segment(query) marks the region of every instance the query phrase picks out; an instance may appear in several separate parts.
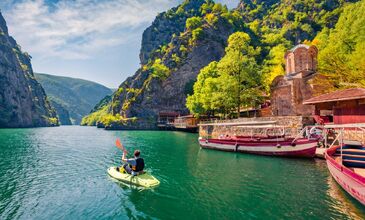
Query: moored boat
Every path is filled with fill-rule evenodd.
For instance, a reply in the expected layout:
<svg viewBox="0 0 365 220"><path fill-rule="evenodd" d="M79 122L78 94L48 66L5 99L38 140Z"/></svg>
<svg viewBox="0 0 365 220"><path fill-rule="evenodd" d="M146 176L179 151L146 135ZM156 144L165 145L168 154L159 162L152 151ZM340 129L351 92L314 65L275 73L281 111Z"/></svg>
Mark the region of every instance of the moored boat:
<svg viewBox="0 0 365 220"><path fill-rule="evenodd" d="M293 157L314 157L318 143L317 139L302 138L305 129L295 138L289 138L285 137L285 127L281 126L278 126L276 121L251 121L249 122L226 123L214 124L209 124L207 125L224 126L234 126L251 130L251 135L241 136L243 135L235 135L231 137L227 135L222 135L219 139L205 138L199 137L199 143L202 148L226 151L246 153L262 155ZM273 134L268 134L270 130ZM259 134L255 134L256 130ZM205 124L200 126L206 126Z"/></svg>
<svg viewBox="0 0 365 220"><path fill-rule="evenodd" d="M335 146L327 150L325 154L328 169L333 177L339 185L353 197L365 206L365 148L361 146L362 147L356 147L344 145L342 148L339 146Z"/></svg>
<svg viewBox="0 0 365 220"><path fill-rule="evenodd" d="M226 151L246 153L262 155L282 156L289 157L314 157L317 145L317 140L309 140L305 138L301 138L294 140L275 141L273 140L260 140L256 141L248 140L239 140L217 139L206 139L200 138L199 143L202 148L219 150Z"/></svg>

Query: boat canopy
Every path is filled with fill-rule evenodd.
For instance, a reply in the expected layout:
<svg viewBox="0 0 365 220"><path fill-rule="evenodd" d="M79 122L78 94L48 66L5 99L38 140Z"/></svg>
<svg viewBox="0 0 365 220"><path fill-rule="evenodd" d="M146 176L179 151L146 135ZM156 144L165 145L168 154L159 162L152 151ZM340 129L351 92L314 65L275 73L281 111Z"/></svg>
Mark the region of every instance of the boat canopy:
<svg viewBox="0 0 365 220"><path fill-rule="evenodd" d="M245 122L232 122L218 123L214 123L198 124L198 126L236 126L240 127L243 126L247 127L251 126L251 127L255 126L274 125L278 122L276 121L249 121Z"/></svg>
<svg viewBox="0 0 365 220"><path fill-rule="evenodd" d="M244 128L259 128L257 129L264 128L285 128L285 126L281 126L274 124L269 124L265 125L240 125L235 127Z"/></svg>

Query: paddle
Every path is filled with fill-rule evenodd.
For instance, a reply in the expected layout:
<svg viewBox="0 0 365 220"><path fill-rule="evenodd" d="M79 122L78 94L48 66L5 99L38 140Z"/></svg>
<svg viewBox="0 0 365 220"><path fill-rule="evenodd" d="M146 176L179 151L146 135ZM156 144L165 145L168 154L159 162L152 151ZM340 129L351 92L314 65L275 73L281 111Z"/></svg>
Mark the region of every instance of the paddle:
<svg viewBox="0 0 365 220"><path fill-rule="evenodd" d="M123 153L128 154L128 152L125 148L121 143L120 139L117 139L116 142L116 147L123 151Z"/></svg>

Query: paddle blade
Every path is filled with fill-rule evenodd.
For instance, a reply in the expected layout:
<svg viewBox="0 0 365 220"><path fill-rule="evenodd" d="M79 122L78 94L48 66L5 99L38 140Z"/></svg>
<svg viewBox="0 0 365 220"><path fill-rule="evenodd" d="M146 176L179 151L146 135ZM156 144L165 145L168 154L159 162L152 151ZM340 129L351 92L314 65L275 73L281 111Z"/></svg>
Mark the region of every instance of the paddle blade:
<svg viewBox="0 0 365 220"><path fill-rule="evenodd" d="M116 142L117 149L118 147L119 149L124 150L124 149L120 141L120 139L117 139Z"/></svg>
<svg viewBox="0 0 365 220"><path fill-rule="evenodd" d="M116 147L120 149L125 152L126 152L126 150L122 144L121 143L120 139L117 139L116 142Z"/></svg>

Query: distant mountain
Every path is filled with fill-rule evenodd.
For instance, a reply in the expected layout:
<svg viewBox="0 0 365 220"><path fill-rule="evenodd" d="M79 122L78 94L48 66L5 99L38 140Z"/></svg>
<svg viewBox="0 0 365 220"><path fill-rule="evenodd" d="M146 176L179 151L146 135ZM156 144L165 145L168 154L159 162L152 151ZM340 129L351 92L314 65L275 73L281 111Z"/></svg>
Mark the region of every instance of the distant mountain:
<svg viewBox="0 0 365 220"><path fill-rule="evenodd" d="M106 87L97 83L85 80L67 77L56 76L52 75L36 73L35 77L41 84L45 90L50 101L52 105L56 110L62 125L80 124L82 118L89 113L100 100L107 96L112 94L113 90Z"/></svg>
<svg viewBox="0 0 365 220"><path fill-rule="evenodd" d="M7 127L15 128L24 127L58 126L58 121L55 111L48 102L45 92L40 84L35 80L31 64L31 56L21 50L21 48L13 38L9 35L7 25L0 11L0 128Z"/></svg>

